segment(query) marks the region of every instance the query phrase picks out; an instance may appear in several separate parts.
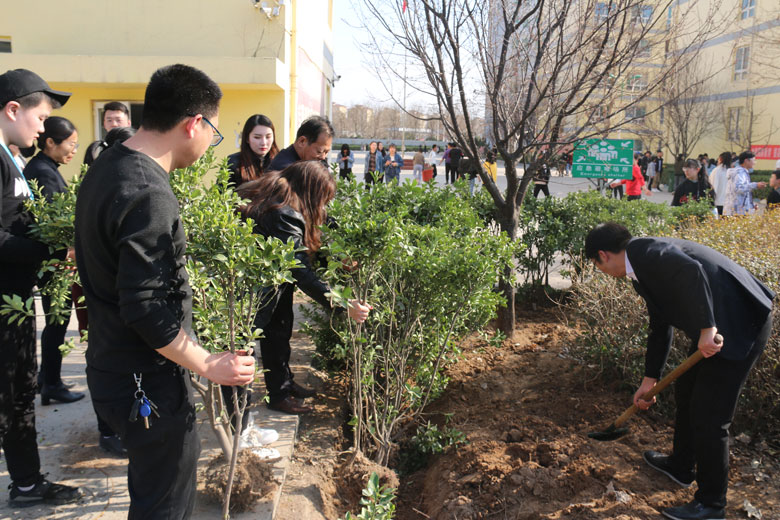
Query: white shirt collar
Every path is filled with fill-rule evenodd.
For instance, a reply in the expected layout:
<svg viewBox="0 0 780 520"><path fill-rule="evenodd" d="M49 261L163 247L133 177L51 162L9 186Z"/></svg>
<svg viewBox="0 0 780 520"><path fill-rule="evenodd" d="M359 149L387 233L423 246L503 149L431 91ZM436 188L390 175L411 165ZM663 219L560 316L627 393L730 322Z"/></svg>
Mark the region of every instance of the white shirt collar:
<svg viewBox="0 0 780 520"><path fill-rule="evenodd" d="M635 281L638 281L638 279L629 260L627 253L624 251L625 264L626 274L627 277Z"/></svg>

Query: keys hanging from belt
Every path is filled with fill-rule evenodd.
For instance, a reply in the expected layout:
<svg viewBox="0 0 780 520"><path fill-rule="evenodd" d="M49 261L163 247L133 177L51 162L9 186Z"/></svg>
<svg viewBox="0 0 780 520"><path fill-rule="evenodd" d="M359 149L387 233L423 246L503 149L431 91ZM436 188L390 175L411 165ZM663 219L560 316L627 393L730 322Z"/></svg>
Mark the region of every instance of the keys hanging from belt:
<svg viewBox="0 0 780 520"><path fill-rule="evenodd" d="M142 374L137 376L134 372L133 376L137 387L137 389L134 394L135 400L132 406L128 420L131 422L135 422L140 415L144 423L144 428L149 429L151 424L150 417L153 414L159 418L160 416L157 407L152 401L147 398L145 393L141 386L142 380Z"/></svg>

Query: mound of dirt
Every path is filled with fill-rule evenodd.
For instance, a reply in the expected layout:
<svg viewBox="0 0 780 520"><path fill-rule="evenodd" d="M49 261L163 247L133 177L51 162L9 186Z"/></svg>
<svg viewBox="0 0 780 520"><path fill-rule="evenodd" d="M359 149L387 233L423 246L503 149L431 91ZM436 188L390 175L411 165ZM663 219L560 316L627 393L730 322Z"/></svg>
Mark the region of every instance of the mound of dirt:
<svg viewBox="0 0 780 520"><path fill-rule="evenodd" d="M575 331L553 321L548 314L524 315L514 334L496 349L473 337L463 343L464 358L449 369L450 385L445 392L428 410L440 427L449 415L449 425L465 433L469 443L450 450L432 460L427 468L404 479L399 494L397 518L401 520L510 518L525 519L600 519L631 520L658 519L661 508L691 501L694 489L682 489L644 464L641 453L646 449L670 450L672 437L671 424L657 414L645 413L634 417L629 424L630 434L614 442L599 442L586 437L587 432L603 429L629 406L631 397L617 381L610 384L593 381L594 371L566 355L566 346L577 340ZM746 518L742 503L746 500L763 512L765 518L780 518L780 483L775 477L771 483L764 477L779 474L778 460L757 455L739 441L732 449L732 467L727 518ZM671 390L658 399L674 399Z"/></svg>
<svg viewBox="0 0 780 520"><path fill-rule="evenodd" d="M239 453L231 494L230 512L241 512L250 510L256 502L273 491L279 483L274 479L271 466L249 450L245 450ZM210 501L221 504L226 490L229 471L229 463L222 454L210 461L205 471L205 494Z"/></svg>
<svg viewBox="0 0 780 520"><path fill-rule="evenodd" d="M346 453L341 455L339 462L334 471L334 476L337 492L343 504L355 507L359 504L362 493L372 473L376 473L379 478L380 485L395 489L399 489L399 479L394 471L367 459L361 454ZM359 508L351 512L358 512Z"/></svg>

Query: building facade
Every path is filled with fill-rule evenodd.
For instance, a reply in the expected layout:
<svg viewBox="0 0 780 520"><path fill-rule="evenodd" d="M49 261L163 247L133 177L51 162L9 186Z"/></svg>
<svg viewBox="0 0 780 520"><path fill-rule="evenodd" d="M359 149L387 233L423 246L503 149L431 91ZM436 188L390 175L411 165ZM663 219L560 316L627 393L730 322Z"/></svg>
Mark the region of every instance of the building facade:
<svg viewBox="0 0 780 520"><path fill-rule="evenodd" d="M102 137L102 106L109 101L123 101L131 107L135 127L140 123L145 86L155 69L174 63L184 63L201 69L219 83L224 95L220 111L219 129L226 139L216 150L220 157L238 151L240 133L247 117L256 113L266 114L274 123L279 147L290 145L300 121L313 114L330 116L331 92L334 77L332 48L333 0L227 0L219 2L204 0L139 0L132 2L107 2L99 0L83 0L75 3L47 2L33 9L25 1L5 4L0 22L0 69L28 68L41 75L53 88L73 92L72 100L56 114L71 120L77 126L82 151L91 141ZM61 169L67 178L78 170L83 151L72 164Z"/></svg>

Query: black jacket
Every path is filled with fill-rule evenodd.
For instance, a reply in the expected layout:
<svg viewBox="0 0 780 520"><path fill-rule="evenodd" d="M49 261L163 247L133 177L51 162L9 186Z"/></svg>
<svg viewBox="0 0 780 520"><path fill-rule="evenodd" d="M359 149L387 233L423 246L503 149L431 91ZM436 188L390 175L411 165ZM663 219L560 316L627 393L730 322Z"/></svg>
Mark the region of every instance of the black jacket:
<svg viewBox="0 0 780 520"><path fill-rule="evenodd" d="M718 356L730 360L741 360L747 357L760 330L771 311L775 294L745 269L716 251L694 242L678 239L649 237L632 239L626 249L626 255L638 279L632 284L646 302L650 320L645 372L646 377L658 378L668 355L672 340L672 326L682 330L693 340L697 340L701 329L716 326L724 339L724 345Z"/></svg>
<svg viewBox="0 0 780 520"><path fill-rule="evenodd" d="M246 182L242 179L240 171L240 152L237 152L228 156L228 162L227 166L231 173L229 178L228 183L235 188ZM265 171L272 161L267 153L262 163L257 156L253 154L255 172L260 176Z"/></svg>
<svg viewBox="0 0 780 520"><path fill-rule="evenodd" d="M24 203L30 196L29 188L13 159L4 149L0 147L0 293L26 295L31 291L37 280L37 272L41 262L51 257L48 246L29 237L29 230L33 220L32 216L25 208Z"/></svg>
<svg viewBox="0 0 780 520"><path fill-rule="evenodd" d="M44 195L47 201L51 201L53 194L65 191L68 186L58 169L58 164L43 152L39 152L35 157L33 157L24 169L24 174L28 181L32 180L36 180Z"/></svg>
<svg viewBox="0 0 780 520"><path fill-rule="evenodd" d="M294 147L294 145L291 145L286 148L282 149L274 158L268 166L268 171L279 171L283 170L288 166L296 162L301 160Z"/></svg>
<svg viewBox="0 0 780 520"><path fill-rule="evenodd" d="M326 295L330 290L329 286L318 277L312 265L310 257L303 243L304 233L306 224L302 215L289 206L282 206L276 210L259 215L255 214L248 215L255 221L254 232L267 237L275 237L284 242L292 240L296 248L302 249L294 256L303 266L292 270L292 274L295 280L295 285L306 294L328 310L333 310L328 297ZM282 292L282 288L275 290L265 290L262 300L264 305L259 312L255 321L255 327L265 328L278 302L279 296Z"/></svg>

